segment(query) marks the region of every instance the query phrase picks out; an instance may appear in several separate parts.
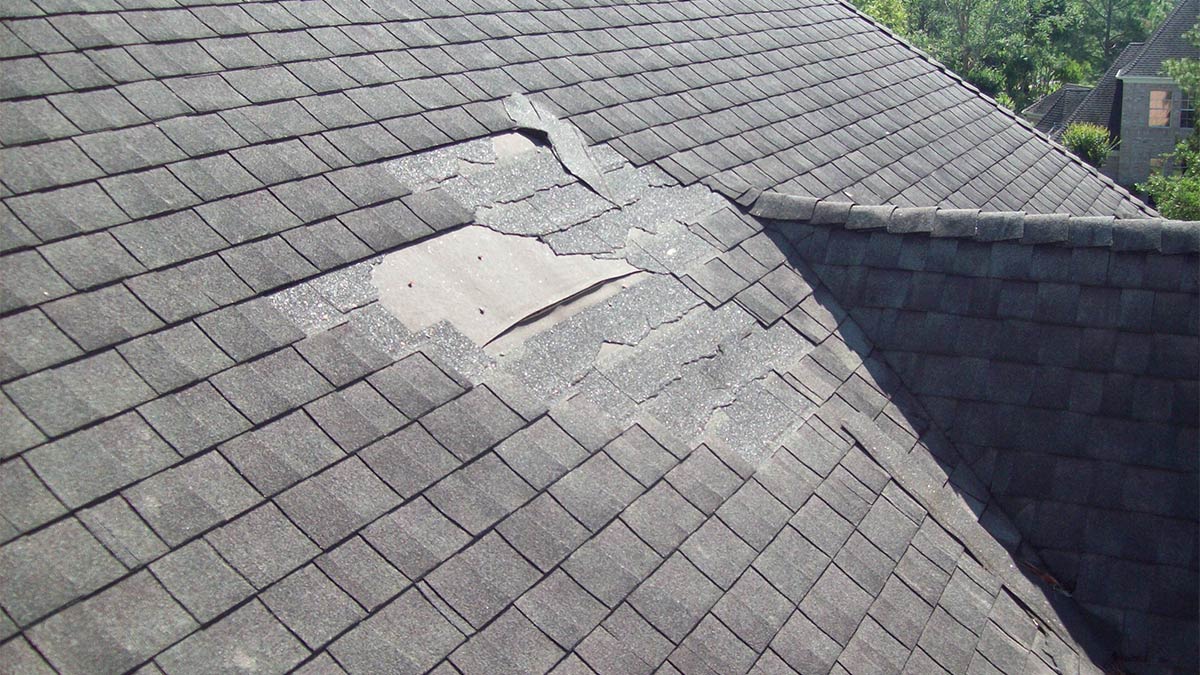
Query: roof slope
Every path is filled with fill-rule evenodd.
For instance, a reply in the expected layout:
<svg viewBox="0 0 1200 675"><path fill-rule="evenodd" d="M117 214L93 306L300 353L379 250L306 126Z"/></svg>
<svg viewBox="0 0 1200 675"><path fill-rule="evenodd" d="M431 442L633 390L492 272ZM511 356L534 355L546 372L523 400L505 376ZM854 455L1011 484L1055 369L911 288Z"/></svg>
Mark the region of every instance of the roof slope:
<svg viewBox="0 0 1200 675"><path fill-rule="evenodd" d="M1021 121L842 3L795 0L788 2L640 3L553 9L496 1L463 11L444 4L423 10L413 3L261 3L120 11L99 2L43 19L36 3L8 3L7 13L31 17L7 20L11 58L0 76L6 105L5 182L13 193L69 187L116 173L151 169L203 153L222 153L258 143L317 134L334 144L352 128L374 123L379 156L402 153L445 135L470 133L469 106L515 92L540 92L595 142L611 141L632 161L657 161L680 180L704 179L733 198L752 185L819 197L839 195L859 203L966 206L1099 215L1134 215L1146 208L1119 187L1032 132ZM127 147L137 156L118 163L110 155ZM56 108L41 115L53 95ZM88 115L97 106L112 114Z"/></svg>
<svg viewBox="0 0 1200 675"><path fill-rule="evenodd" d="M1117 95L1118 89L1117 74L1138 56L1145 44L1137 41L1126 46L1105 72L1095 86L1068 118L1067 123L1076 122L1088 122L1109 128L1111 133L1119 134L1119 118L1114 117L1114 106L1118 105Z"/></svg>
<svg viewBox="0 0 1200 675"><path fill-rule="evenodd" d="M1147 41L1144 48L1139 52L1134 60L1121 70L1120 76L1160 77L1165 75L1162 69L1163 63L1169 59L1200 58L1200 51L1183 36L1197 24L1197 19L1200 14L1200 0L1181 0L1178 4Z"/></svg>
<svg viewBox="0 0 1200 675"><path fill-rule="evenodd" d="M464 673L569 671L648 672L666 661L683 673L884 669L917 673L972 671L1098 673L1088 631L1071 603L1028 580L998 539L1015 548L1021 536L818 280L782 241L705 189L674 186L663 175L593 154L620 208L598 198L542 147L502 157L503 142L484 139L364 167L372 181L344 182L365 205L279 240L257 266L264 275L304 265L289 242L318 259L358 248L367 259L180 320L137 338L76 329L69 303L92 308L85 293L45 308L64 328L27 313L10 316L34 328L6 347L21 365L66 354L48 345L90 341L88 354L7 383L7 442L34 444L6 461L6 521L13 525L0 552L0 600L10 620L3 661L33 667L44 659L62 673L118 672L152 659L167 674L203 671L218 662L249 663L272 673L295 667L356 672L421 672L447 662ZM350 233L386 240L377 250L418 245L437 228L459 228L472 218L504 236L533 237L561 253L620 258L646 271L646 278L493 356L444 322L412 333L381 307L369 278L376 260ZM147 311L120 283L111 305Z"/></svg>
<svg viewBox="0 0 1200 675"><path fill-rule="evenodd" d="M1200 223L1127 221L949 210L865 207L774 197L757 202L754 211L783 219L774 225L798 240L797 249L949 437L1046 561L1051 572L1095 618L1132 673L1171 667L1187 673L1200 657L1196 598L1189 590L1200 584L1197 530L1200 477L1195 455L1200 397Z"/></svg>
<svg viewBox="0 0 1200 675"><path fill-rule="evenodd" d="M545 9L542 3L315 0L124 9L108 0L3 2L0 92L0 506L0 661L36 672L126 672L148 662L170 675L228 664L247 670L520 672L549 670L649 671L668 660L678 671L845 670L1096 672L1105 659L1074 604L1017 571L1022 534L810 269L726 197L753 198L758 186L929 204L973 203L1089 214L1146 215L1136 200L839 3L671 2ZM533 240L556 254L621 259L641 272L515 327L530 332L502 352L481 349L449 322L407 327L383 306L373 277L382 257L470 227ZM506 134L516 119L550 137L551 149ZM523 117L502 101L522 91L541 107ZM574 126L551 122L548 110L568 113ZM608 147L585 148L576 128Z"/></svg>

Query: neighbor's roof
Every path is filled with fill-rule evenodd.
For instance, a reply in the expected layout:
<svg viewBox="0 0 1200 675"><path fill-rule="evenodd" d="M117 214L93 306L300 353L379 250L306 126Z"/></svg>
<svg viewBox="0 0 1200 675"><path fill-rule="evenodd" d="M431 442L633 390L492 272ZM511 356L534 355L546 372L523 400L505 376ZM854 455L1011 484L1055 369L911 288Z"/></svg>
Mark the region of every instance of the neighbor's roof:
<svg viewBox="0 0 1200 675"><path fill-rule="evenodd" d="M1160 26L1146 42L1145 46L1129 64L1120 70L1119 76L1163 77L1167 75L1163 70L1164 62L1171 59L1200 58L1200 50L1183 36L1197 25L1198 14L1200 14L1200 0L1181 0Z"/></svg>
<svg viewBox="0 0 1200 675"><path fill-rule="evenodd" d="M1135 42L1126 46L1117 57L1090 92L1068 117L1066 122L1087 122L1107 127L1114 134L1119 133L1119 120L1113 118L1113 109L1117 103L1117 74L1139 55L1145 43Z"/></svg>
<svg viewBox="0 0 1200 675"><path fill-rule="evenodd" d="M2 4L0 228L0 509L0 661L33 672L121 672L142 666L172 674L229 666L250 671L453 672L643 672L760 671L1099 672L1076 606L1027 580L1007 548L1021 537L969 469L955 470L956 449L928 425L910 395L785 239L727 199L791 192L897 204L952 205L1139 217L1145 206L841 3L662 2L546 9L547 3L318 0L127 9L106 0L26 0ZM532 240L558 254L626 261L638 275L609 282L606 299L518 324L543 328L500 352L481 348L449 322L405 327L385 305L373 276L382 257L469 226ZM501 134L520 125L548 135L553 147ZM587 148L575 128L610 147Z"/></svg>
<svg viewBox="0 0 1200 675"><path fill-rule="evenodd" d="M1069 83L1061 86L1054 91L1041 97L1022 112L1023 115L1037 118L1035 128L1044 133L1052 135L1075 110L1093 88Z"/></svg>

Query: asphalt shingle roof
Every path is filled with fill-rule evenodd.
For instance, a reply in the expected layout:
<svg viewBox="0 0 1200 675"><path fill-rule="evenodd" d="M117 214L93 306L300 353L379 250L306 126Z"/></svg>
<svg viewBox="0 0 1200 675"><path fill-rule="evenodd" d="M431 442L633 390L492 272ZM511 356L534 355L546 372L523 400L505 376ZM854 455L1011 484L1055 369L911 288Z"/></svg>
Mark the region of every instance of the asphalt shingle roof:
<svg viewBox="0 0 1200 675"><path fill-rule="evenodd" d="M1172 454L1193 441L1196 226L1156 219L1135 199L841 3L670 2L619 4L317 0L229 4L24 0L0 6L0 590L0 661L18 672L425 672L973 672L1097 673L1108 664L1093 615L1124 617L1122 654L1147 663L1179 664L1195 609L1170 593L1195 578L1194 512L1184 507L1195 468ZM901 357L880 313L929 294L910 280L917 272L946 275L938 299L962 323L1003 311L1051 337L1029 353L1069 386L1070 413L1151 423L1162 454L1149 463L1120 444L1131 428L1090 427L1108 462L1139 487L1120 506L1179 536L1140 558L1121 537L1059 545L1048 537L1055 513L1108 514L1100 497L1045 496L993 454L995 425L964 413L997 399L1024 415L1029 376L1001 357L989 373L982 354L924 347ZM594 302L567 305L503 348L481 348L448 322L408 327L386 307L372 276L383 256L467 226L533 239L558 254L623 260L640 271ZM1079 362L1107 340L1129 352L1101 397ZM1106 328L1107 311L1140 337L1061 335L1072 322ZM1022 563L1063 575L1080 601L1057 594ZM985 270L994 288L978 292L947 276ZM1150 571L1141 585L1154 606L1109 579ZM971 244L996 247L988 263L968 255Z"/></svg>

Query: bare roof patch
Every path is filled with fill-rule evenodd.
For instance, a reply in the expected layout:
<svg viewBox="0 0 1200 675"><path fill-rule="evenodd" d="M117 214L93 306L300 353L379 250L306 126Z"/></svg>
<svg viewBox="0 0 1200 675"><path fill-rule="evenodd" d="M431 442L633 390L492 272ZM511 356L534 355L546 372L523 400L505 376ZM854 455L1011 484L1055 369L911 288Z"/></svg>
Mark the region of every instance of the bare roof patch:
<svg viewBox="0 0 1200 675"><path fill-rule="evenodd" d="M478 344L484 345L525 319L550 311L557 305L605 282L632 274L639 271L623 260L602 259L587 255L556 255L550 247L536 239L499 233L481 226L467 226L387 255L373 271L372 280L379 292L382 304L413 331L447 320Z"/></svg>

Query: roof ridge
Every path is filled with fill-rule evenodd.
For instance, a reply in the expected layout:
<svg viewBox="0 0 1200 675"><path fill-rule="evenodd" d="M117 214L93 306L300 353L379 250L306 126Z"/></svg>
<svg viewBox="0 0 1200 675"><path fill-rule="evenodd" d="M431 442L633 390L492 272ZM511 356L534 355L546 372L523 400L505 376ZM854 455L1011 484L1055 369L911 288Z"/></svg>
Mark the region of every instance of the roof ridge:
<svg viewBox="0 0 1200 675"><path fill-rule="evenodd" d="M1152 49L1159 40L1163 38L1167 30L1177 28L1175 22L1182 19L1182 15L1188 5L1197 0L1180 0L1176 4L1154 31L1143 43L1147 48L1143 49L1125 66L1118 71L1117 75L1120 76L1127 71L1131 71L1140 66L1144 60L1148 58ZM1189 30L1194 22L1190 21L1184 26L1184 31Z"/></svg>
<svg viewBox="0 0 1200 675"><path fill-rule="evenodd" d="M984 242L1010 241L1025 244L1051 244L1070 247L1107 248L1121 252L1153 252L1165 255L1200 253L1200 221L1184 221L1159 218L1118 218L1110 216L1076 216L1068 214L1029 214L1023 211L989 211L978 209L855 204L851 202L792 195L771 191L758 193L747 207L751 215L779 221L806 221L811 224L841 226L851 230L885 229L892 234L926 234L932 237L966 239Z"/></svg>
<svg viewBox="0 0 1200 675"><path fill-rule="evenodd" d="M1002 114L1010 118L1048 143L1053 151L1057 151L1071 161L1097 177L1109 187L1135 203L1151 218L1159 215L1135 195L1112 179L1081 159L1048 134L1036 128L1016 112L1004 106L946 65L872 17L863 12L847 0L836 0L842 5L878 29L886 33L901 44L932 64L946 75L994 107ZM1190 0L1181 0L1179 7L1185 4Z"/></svg>

